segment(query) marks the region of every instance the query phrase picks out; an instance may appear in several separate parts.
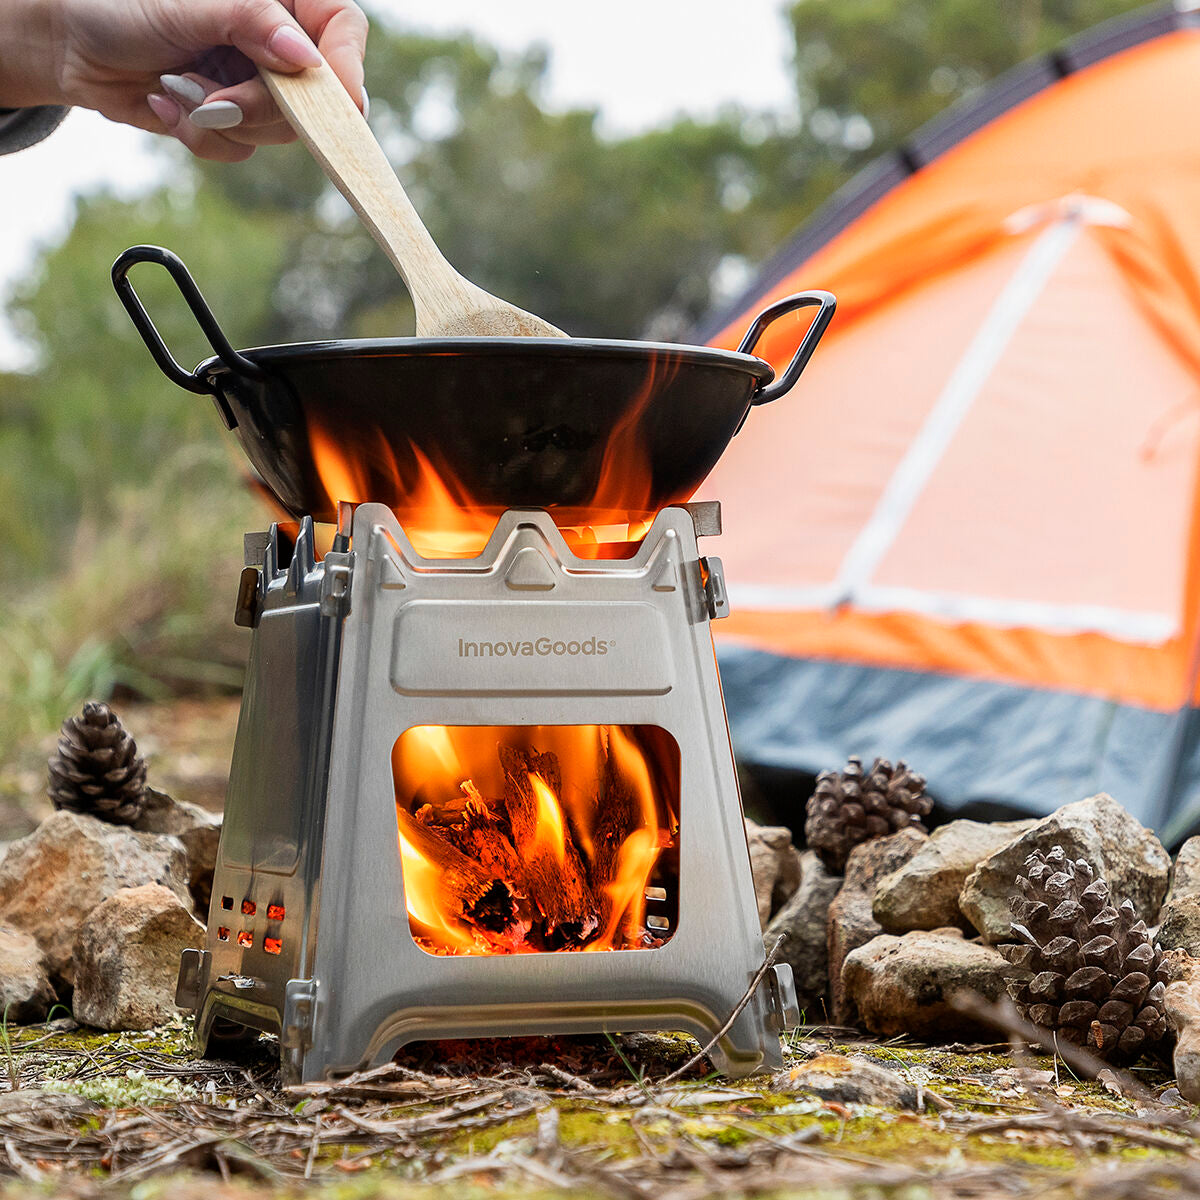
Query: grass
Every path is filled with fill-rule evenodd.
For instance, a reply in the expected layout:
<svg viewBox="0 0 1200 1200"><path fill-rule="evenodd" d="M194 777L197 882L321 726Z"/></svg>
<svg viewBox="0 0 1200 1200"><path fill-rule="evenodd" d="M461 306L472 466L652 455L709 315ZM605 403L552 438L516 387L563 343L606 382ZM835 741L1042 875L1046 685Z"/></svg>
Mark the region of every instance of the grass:
<svg viewBox="0 0 1200 1200"><path fill-rule="evenodd" d="M0 633L0 765L7 761L19 745L44 738L88 699L137 694L151 699L173 694L236 689L240 684L246 642L232 624L232 601L240 568L242 533L270 522L260 503L239 482L225 449L208 445L181 449L157 465L140 485L117 494L113 518L97 529L81 525L62 550L58 572L26 587L9 605Z"/></svg>

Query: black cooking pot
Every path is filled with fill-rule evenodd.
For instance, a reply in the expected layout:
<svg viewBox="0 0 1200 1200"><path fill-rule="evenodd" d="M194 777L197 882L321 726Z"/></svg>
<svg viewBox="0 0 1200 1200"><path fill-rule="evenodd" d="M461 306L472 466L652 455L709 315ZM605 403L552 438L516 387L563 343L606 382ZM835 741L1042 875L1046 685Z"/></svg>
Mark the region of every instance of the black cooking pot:
<svg viewBox="0 0 1200 1200"><path fill-rule="evenodd" d="M688 499L706 477L750 410L788 392L798 379L834 313L836 300L827 292L811 291L782 298L756 317L737 352L690 346L608 340L501 338L344 340L233 350L180 258L160 247L138 246L123 252L112 268L113 285L152 355L167 377L190 392L209 394L263 481L289 513L333 521L338 500L375 500L402 510L419 492L427 463L450 486L456 501L492 508L525 507L650 513ZM216 353L189 373L171 355L127 278L131 266L146 261L168 269ZM771 322L806 306L819 309L787 368L777 380L771 365L749 353Z"/></svg>

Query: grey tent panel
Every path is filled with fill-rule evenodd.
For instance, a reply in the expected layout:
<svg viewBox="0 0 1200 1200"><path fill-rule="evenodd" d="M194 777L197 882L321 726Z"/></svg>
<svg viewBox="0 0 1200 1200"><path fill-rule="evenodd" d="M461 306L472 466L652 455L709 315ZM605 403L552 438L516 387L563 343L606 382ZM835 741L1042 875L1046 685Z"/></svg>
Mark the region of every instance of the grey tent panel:
<svg viewBox="0 0 1200 1200"><path fill-rule="evenodd" d="M848 756L902 758L927 778L931 795L949 810L989 801L1038 816L1101 791L1108 792L1145 825L1162 828L1168 824L1160 807L1162 772L1174 749L1177 716L1077 694L1009 685L965 677L780 656L745 646L719 646L721 676L735 752L745 763L811 774L844 765ZM1185 779L1200 780L1200 748L1194 735L1190 743L1191 770L1180 772ZM1200 734L1200 715L1191 714L1196 734ZM1192 798L1200 808L1200 791L1191 786ZM1176 796L1176 804L1187 810L1186 799Z"/></svg>

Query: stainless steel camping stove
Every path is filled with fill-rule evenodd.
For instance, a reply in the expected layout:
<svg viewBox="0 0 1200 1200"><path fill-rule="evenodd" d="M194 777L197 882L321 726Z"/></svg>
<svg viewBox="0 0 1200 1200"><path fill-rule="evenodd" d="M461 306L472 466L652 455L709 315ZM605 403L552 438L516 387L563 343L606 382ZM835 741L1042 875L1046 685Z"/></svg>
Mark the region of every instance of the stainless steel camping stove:
<svg viewBox="0 0 1200 1200"><path fill-rule="evenodd" d="M278 1033L285 1080L311 1080L384 1062L406 1042L439 1038L679 1029L708 1042L740 1001L764 959L742 817L709 624L727 611L719 560L699 556L696 535L719 532L718 505L674 507L661 510L635 556L610 562L577 557L544 511L509 510L477 558L435 560L420 558L389 508L363 503L321 561L315 561L312 522L305 518L293 546L279 529L249 537L236 619L254 630L215 876L206 948L184 952L177 1001L194 1010L201 1051L231 1029ZM532 953L431 953L404 889L413 882L398 836L397 747L413 729L648 728L677 750L676 795L666 797L674 867L645 888L645 913L635 942L593 953L543 947ZM799 1021L790 967L774 966L713 1055L723 1070L739 1076L780 1064L779 1031Z"/></svg>

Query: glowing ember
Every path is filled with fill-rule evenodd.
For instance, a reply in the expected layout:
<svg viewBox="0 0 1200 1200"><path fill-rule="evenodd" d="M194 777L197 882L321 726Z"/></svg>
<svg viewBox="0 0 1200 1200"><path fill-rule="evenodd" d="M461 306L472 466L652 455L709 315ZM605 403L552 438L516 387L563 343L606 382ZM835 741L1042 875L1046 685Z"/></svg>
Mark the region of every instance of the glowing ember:
<svg viewBox="0 0 1200 1200"><path fill-rule="evenodd" d="M421 947L434 954L483 954L652 948L668 940L677 922L679 756L674 739L652 726L422 727L407 730L394 745L392 759L405 894L412 934ZM657 899L652 928L646 917L647 894Z"/></svg>

